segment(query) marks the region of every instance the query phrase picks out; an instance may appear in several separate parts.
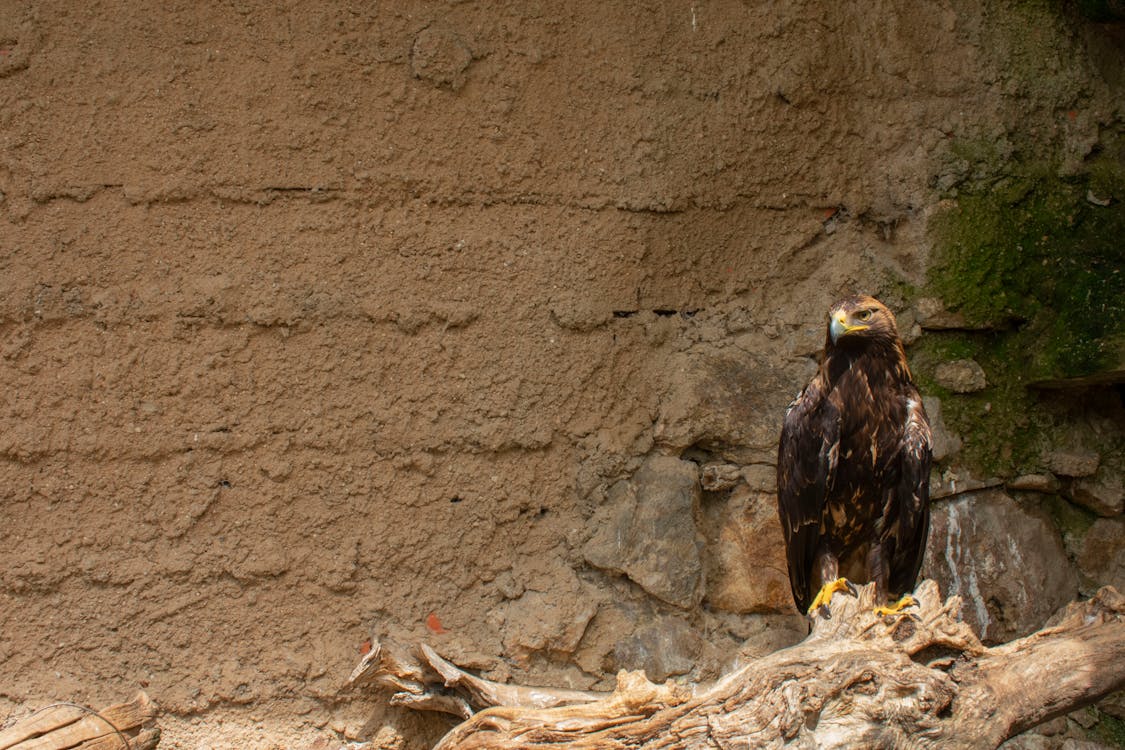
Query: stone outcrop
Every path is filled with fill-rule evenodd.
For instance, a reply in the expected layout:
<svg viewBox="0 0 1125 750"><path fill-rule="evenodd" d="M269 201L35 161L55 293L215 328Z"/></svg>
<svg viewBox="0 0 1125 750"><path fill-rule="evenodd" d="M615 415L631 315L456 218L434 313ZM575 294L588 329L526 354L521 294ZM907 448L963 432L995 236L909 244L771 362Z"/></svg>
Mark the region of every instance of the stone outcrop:
<svg viewBox="0 0 1125 750"><path fill-rule="evenodd" d="M709 536L707 550L709 560L706 598L709 605L716 609L743 614L752 613L786 613L795 611L789 584L782 530L778 518L775 492L754 491L743 484L733 491L716 513L716 527Z"/></svg>
<svg viewBox="0 0 1125 750"><path fill-rule="evenodd" d="M971 393L982 390L987 387L987 382L985 372L977 362L971 359L960 359L941 364L935 369L934 377L938 384L955 393Z"/></svg>
<svg viewBox="0 0 1125 750"><path fill-rule="evenodd" d="M1086 589L1092 590L1102 585L1109 585L1125 588L1125 518L1101 518L1094 523L1084 536L1082 546L1077 557L1078 568L1087 582Z"/></svg>
<svg viewBox="0 0 1125 750"><path fill-rule="evenodd" d="M1075 503L1103 517L1119 516L1125 509L1125 494L1122 475L1114 471L1100 468L1092 475L1076 479L1069 483L1064 490L1067 497Z"/></svg>
<svg viewBox="0 0 1125 750"><path fill-rule="evenodd" d="M1068 559L1059 533L1046 519L1028 512L1001 490L990 489L965 494L938 503L933 507L930 536L922 576L937 579L943 590L962 596L964 601L963 616L987 642L1003 642L1028 633L1039 627L1060 607L1075 597L1079 583Z"/></svg>
<svg viewBox="0 0 1125 750"><path fill-rule="evenodd" d="M702 598L702 540L696 532L695 519L700 497L697 464L677 458L659 455L648 458L630 480L619 482L609 489L606 504L596 512L592 520L594 534L584 547L584 557L593 566L624 574L654 596L667 603L686 608L696 606Z"/></svg>

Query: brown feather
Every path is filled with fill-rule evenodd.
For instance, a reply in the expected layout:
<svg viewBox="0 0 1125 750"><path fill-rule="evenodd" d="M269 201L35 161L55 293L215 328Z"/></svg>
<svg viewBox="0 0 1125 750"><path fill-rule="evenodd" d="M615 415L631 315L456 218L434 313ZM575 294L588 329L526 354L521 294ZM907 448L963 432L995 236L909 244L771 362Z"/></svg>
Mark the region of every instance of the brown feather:
<svg viewBox="0 0 1125 750"><path fill-rule="evenodd" d="M858 571L862 582L874 580L882 586L882 595L912 589L921 563L929 521L930 430L919 394L913 383L892 312L872 297L851 297L831 309L824 356L816 375L787 410L778 451L778 508L785 536L791 585L798 608L806 609L821 584L817 560L827 555L845 571ZM838 318L834 336L832 320Z"/></svg>

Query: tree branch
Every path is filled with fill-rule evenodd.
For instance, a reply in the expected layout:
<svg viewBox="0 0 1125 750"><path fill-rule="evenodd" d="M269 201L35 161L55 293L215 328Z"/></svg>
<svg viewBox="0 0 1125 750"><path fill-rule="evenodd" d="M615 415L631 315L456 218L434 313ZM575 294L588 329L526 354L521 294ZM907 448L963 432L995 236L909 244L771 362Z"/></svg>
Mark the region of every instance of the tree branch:
<svg viewBox="0 0 1125 750"><path fill-rule="evenodd" d="M1125 598L1107 586L1090 601L1071 604L1058 623L1025 638L989 650L959 618L960 597L942 600L935 582L925 580L914 595L918 603L909 616L876 617L873 587L862 587L858 597L837 594L830 606L831 617L816 619L811 635L799 644L739 666L711 685L652 684L639 672L620 672L612 694L501 685L470 675L423 646L414 651L392 643L377 644L354 671L348 684L378 686L392 690L391 703L447 712L466 720L444 736L437 750L481 748L691 748L776 747L810 744L819 747L892 746L959 748L993 747L1026 729L1087 704L1125 686Z"/></svg>

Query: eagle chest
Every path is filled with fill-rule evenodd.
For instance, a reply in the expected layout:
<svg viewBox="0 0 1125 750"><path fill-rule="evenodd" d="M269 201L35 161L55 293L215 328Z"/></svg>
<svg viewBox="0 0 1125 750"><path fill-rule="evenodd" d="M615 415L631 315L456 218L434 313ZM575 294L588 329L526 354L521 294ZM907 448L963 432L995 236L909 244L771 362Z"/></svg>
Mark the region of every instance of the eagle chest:
<svg viewBox="0 0 1125 750"><path fill-rule="evenodd" d="M830 483L821 518L821 535L840 549L852 548L870 541L882 534L887 508L888 491L895 481L896 454L905 420L905 408L894 389L873 387L865 372L853 370L840 379L830 396L837 418L837 439L829 449Z"/></svg>

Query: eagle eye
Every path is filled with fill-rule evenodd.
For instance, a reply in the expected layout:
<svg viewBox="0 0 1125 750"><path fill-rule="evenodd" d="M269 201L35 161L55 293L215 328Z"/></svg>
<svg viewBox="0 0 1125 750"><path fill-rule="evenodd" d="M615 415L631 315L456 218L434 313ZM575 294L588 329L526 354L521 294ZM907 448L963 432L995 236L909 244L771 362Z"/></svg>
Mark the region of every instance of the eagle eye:
<svg viewBox="0 0 1125 750"><path fill-rule="evenodd" d="M866 321L870 320L872 316L872 312L869 310L862 310L857 312L855 316L858 320L862 321Z"/></svg>

